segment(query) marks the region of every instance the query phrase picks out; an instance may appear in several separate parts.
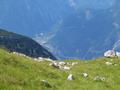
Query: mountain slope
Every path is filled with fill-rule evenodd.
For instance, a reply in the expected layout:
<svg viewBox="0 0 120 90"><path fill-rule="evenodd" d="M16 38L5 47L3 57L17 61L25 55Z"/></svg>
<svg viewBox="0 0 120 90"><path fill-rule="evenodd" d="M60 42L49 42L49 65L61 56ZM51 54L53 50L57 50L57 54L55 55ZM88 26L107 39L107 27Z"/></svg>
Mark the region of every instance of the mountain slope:
<svg viewBox="0 0 120 90"><path fill-rule="evenodd" d="M48 36L49 40L45 40L48 42L43 45L46 45L50 50L51 51L55 51L57 52L53 52L57 57L64 60L65 59L94 59L94 58L102 56L105 51L109 49L112 49L114 45L120 38L120 13L119 9L120 5L120 2L117 0L110 0L112 1L104 0L93 0L95 1L93 4L92 0L87 0L82 2L82 0L72 0L79 3L77 3L77 4L79 8L76 12L70 14L62 20L60 24L59 23L57 27L53 26L53 31L58 31L50 35L53 37L51 38L49 34ZM81 3L85 2L84 3L83 5L79 5L80 1ZM37 38L36 41L38 41Z"/></svg>
<svg viewBox="0 0 120 90"><path fill-rule="evenodd" d="M39 57L50 58L56 60L56 59L50 52L43 48L43 47L33 40L27 37L17 34L10 32L8 32L4 30L0 29L0 46L3 47L4 47L13 52L13 51L25 54L26 55L33 57Z"/></svg>
<svg viewBox="0 0 120 90"><path fill-rule="evenodd" d="M62 53L60 56L64 58L69 58L69 57L85 59L92 59L103 55L104 52L109 49L112 49L114 44L118 39L119 41L120 30L119 32L119 27L118 25L118 29L114 24L118 24L119 25L119 23L115 21L114 20L111 12L109 12L109 8L108 10L102 11L94 10L90 10L93 16L89 17L91 19L86 19L86 17L84 13L84 10L83 12L71 15L67 18L66 19L62 24L59 31L56 35L51 41L53 41L53 45L56 45L57 47ZM73 50L74 52L74 53L72 52ZM63 57L62 55L63 53Z"/></svg>
<svg viewBox="0 0 120 90"><path fill-rule="evenodd" d="M59 0L54 0L50 2L48 1L50 0L34 0L36 1L30 0L18 1L14 0L8 1L9 0L0 1L0 13L1 11L0 19L1 19L0 23L0 27L6 28L13 31L14 32L20 33L29 36L33 37L35 34L43 32L47 32L51 30L50 29L60 21L61 21L63 17L67 16L67 15L72 12L67 11L72 9L70 7L68 4L68 0L63 0L57 1ZM54 7L55 6L57 7Z"/></svg>
<svg viewBox="0 0 120 90"><path fill-rule="evenodd" d="M67 62L78 62L78 64L72 67L73 68L69 71L62 71L53 67L49 65L51 63L47 61L36 62L38 61L33 61L32 59L28 60L27 58L22 57L11 54L5 51L0 49L0 89L3 90L119 90L120 88L120 84L119 86L120 80L120 76L119 78L120 72L119 73L120 67L120 59L116 58L101 58L96 60L90 61L64 61ZM69 74L72 73L75 79L72 81L70 81L66 80ZM82 76L82 73L86 73L89 75L86 78ZM107 65L104 63L109 62L114 63L111 65ZM46 80L48 81L48 84L46 84L41 81ZM95 77L99 77L98 76L103 78L104 79L99 79L99 78L95 80Z"/></svg>

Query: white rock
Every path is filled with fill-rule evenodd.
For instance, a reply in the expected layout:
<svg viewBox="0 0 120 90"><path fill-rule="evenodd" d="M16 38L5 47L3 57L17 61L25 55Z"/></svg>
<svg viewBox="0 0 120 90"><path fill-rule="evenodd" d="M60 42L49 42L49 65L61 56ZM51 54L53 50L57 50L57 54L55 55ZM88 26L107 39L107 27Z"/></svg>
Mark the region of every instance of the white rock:
<svg viewBox="0 0 120 90"><path fill-rule="evenodd" d="M65 66L62 68L65 70L70 70L72 68Z"/></svg>
<svg viewBox="0 0 120 90"><path fill-rule="evenodd" d="M105 81L105 77L96 76L94 79L96 81Z"/></svg>
<svg viewBox="0 0 120 90"><path fill-rule="evenodd" d="M43 60L43 58L42 57L38 57L39 60Z"/></svg>
<svg viewBox="0 0 120 90"><path fill-rule="evenodd" d="M88 77L88 74L86 73L82 73L83 77Z"/></svg>
<svg viewBox="0 0 120 90"><path fill-rule="evenodd" d="M44 59L47 61L53 62L53 60L49 58Z"/></svg>
<svg viewBox="0 0 120 90"><path fill-rule="evenodd" d="M109 50L105 52L104 55L106 57L115 57L116 56L116 52L113 50Z"/></svg>
<svg viewBox="0 0 120 90"><path fill-rule="evenodd" d="M68 63L67 61L67 65L70 65L69 61Z"/></svg>
<svg viewBox="0 0 120 90"><path fill-rule="evenodd" d="M41 80L41 82L43 82L47 83L49 81L45 80Z"/></svg>
<svg viewBox="0 0 120 90"><path fill-rule="evenodd" d="M58 62L53 62L53 64L57 66L58 64Z"/></svg>
<svg viewBox="0 0 120 90"><path fill-rule="evenodd" d="M60 69L60 67L58 63L59 62L55 62L55 61L50 64L50 65L56 68Z"/></svg>
<svg viewBox="0 0 120 90"><path fill-rule="evenodd" d="M113 65L113 63L111 62L105 62L106 65Z"/></svg>
<svg viewBox="0 0 120 90"><path fill-rule="evenodd" d="M120 52L116 52L116 56L119 57L120 57Z"/></svg>
<svg viewBox="0 0 120 90"><path fill-rule="evenodd" d="M72 65L73 66L78 64L78 62L73 62Z"/></svg>
<svg viewBox="0 0 120 90"><path fill-rule="evenodd" d="M74 64L76 63L72 63L72 66L76 65Z"/></svg>
<svg viewBox="0 0 120 90"><path fill-rule="evenodd" d="M74 79L72 74L70 74L67 78L67 80L71 80L70 81Z"/></svg>
<svg viewBox="0 0 120 90"><path fill-rule="evenodd" d="M45 61L43 59L35 58L32 59L35 61L40 62Z"/></svg>
<svg viewBox="0 0 120 90"><path fill-rule="evenodd" d="M12 52L12 54L17 54L15 55L20 56L27 57L27 55L20 53L16 52Z"/></svg>
<svg viewBox="0 0 120 90"><path fill-rule="evenodd" d="M11 52L14 54L16 54L16 52Z"/></svg>
<svg viewBox="0 0 120 90"><path fill-rule="evenodd" d="M37 61L39 59L35 58L33 60Z"/></svg>
<svg viewBox="0 0 120 90"><path fill-rule="evenodd" d="M59 62L59 65L65 65L67 63L63 62Z"/></svg>

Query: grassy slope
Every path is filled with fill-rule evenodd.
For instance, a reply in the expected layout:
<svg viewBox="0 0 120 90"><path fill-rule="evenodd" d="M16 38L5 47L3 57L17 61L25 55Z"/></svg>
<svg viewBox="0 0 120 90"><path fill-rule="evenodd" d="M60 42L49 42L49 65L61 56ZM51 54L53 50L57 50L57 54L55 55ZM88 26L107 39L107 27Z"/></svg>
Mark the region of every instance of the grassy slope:
<svg viewBox="0 0 120 90"><path fill-rule="evenodd" d="M71 71L61 71L50 66L49 65L50 62L45 62L47 61L42 62L38 62L30 60L27 59L23 57L19 57L15 55L9 53L3 50L0 50L0 90L120 90L120 85L119 87L120 81L120 63L119 59L115 59L115 57L112 62L115 63L117 63L117 66L111 65L112 66L108 66L104 63L107 61L109 61L112 59L108 58L102 58L92 61L76 61L80 63L79 64L74 66ZM48 80L50 84L53 87L49 88L48 88L43 85L42 86L41 80ZM71 81L67 81L66 79L70 72L71 73L74 75L75 79L76 80ZM92 80L97 76L101 76L106 78L106 80L104 81L96 81ZM85 72L89 74L89 77L85 78L81 76L81 72L82 73ZM73 62L75 62L74 60Z"/></svg>

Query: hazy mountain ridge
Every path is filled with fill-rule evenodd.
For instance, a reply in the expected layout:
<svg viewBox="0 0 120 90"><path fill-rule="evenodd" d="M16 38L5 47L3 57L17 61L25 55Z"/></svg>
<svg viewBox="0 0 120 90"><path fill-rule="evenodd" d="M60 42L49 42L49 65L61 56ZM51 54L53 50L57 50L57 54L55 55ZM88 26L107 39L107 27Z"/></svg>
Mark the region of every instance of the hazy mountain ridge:
<svg viewBox="0 0 120 90"><path fill-rule="evenodd" d="M85 0L87 1L81 0L58 0L60 1L54 0L49 2L48 0L33 0L35 1L30 0L18 1L13 0L9 1L5 0L4 1L0 1L1 5L0 6L0 10L2 13L0 16L1 21L0 22L0 26L3 27L7 28L16 32L24 34L33 38L42 45L46 47L58 57L62 59L69 58L89 59L101 56L106 49L111 49L116 41L118 41L120 36L120 30L119 32L120 27L120 23L119 18L120 14L119 10L120 4L119 0ZM38 37L34 38L34 37L37 33ZM76 53L71 53L74 51ZM108 44L107 42L109 42L109 46ZM40 34L41 36L38 35ZM90 53L87 52L92 52Z"/></svg>
<svg viewBox="0 0 120 90"><path fill-rule="evenodd" d="M112 16L111 14L108 10L107 12L105 11L98 11L94 12L92 19L88 20L86 19L85 15L80 13L80 14L73 15L68 18L64 21L63 22L62 26L61 26L59 31L56 35L51 41L55 41L52 43L56 43L56 45L59 45L59 50L63 51L64 49L65 56L78 56L78 58L88 59L93 57L97 57L96 56L97 53L97 56L101 56L104 52L106 50L112 48L114 44L119 38L119 32L113 24L114 23L112 19L111 20ZM84 57L87 52L93 52L93 55L92 55L89 53L87 54L85 58ZM76 52L72 53L69 51L77 51L78 50L77 54Z"/></svg>

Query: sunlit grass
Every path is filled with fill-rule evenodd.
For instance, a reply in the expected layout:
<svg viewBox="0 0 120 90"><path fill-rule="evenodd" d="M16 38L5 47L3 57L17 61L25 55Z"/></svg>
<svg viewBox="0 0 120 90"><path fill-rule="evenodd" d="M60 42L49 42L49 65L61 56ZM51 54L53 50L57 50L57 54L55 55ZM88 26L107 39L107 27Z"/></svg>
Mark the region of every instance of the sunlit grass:
<svg viewBox="0 0 120 90"><path fill-rule="evenodd" d="M96 60L88 61L80 61L76 60L71 62L78 62L80 63L72 67L72 69L68 71L63 71L55 68L49 65L50 62L45 61L41 62L33 61L33 60L11 54L3 50L0 50L0 90L120 90L120 67L120 59L116 58L100 58ZM93 79L97 76L105 77L105 81L96 81ZM67 81L67 76L72 73L75 79L76 80L71 81ZM42 84L41 80L47 80L51 87L48 87ZM89 76L85 78L81 74L84 72L88 73ZM106 62L109 61L113 63L113 65L106 65L105 62Z"/></svg>

